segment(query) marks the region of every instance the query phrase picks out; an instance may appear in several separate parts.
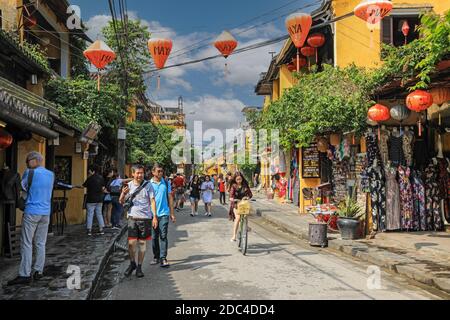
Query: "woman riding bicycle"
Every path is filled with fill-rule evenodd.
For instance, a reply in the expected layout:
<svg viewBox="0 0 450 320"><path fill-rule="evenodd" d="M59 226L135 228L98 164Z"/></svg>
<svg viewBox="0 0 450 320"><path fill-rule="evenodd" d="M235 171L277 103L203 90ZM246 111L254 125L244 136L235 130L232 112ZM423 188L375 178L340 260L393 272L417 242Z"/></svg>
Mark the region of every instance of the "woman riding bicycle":
<svg viewBox="0 0 450 320"><path fill-rule="evenodd" d="M229 212L230 220L234 221L233 230L233 236L231 241L236 241L237 234L239 226L240 221L240 217L237 213L237 203L242 200L246 200L251 199L253 195L250 188L248 183L241 173L237 172L231 181L230 196L230 210Z"/></svg>

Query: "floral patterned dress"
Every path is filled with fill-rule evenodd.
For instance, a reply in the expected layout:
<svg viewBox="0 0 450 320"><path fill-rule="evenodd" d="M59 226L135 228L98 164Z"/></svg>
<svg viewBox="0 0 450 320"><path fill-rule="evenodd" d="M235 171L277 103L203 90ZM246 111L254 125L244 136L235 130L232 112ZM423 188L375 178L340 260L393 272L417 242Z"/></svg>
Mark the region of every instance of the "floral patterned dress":
<svg viewBox="0 0 450 320"><path fill-rule="evenodd" d="M427 166L424 173L425 177L426 214L427 220L427 230L441 231L444 226L441 216L441 203L439 195L440 193L438 181L439 175L439 167L432 162Z"/></svg>
<svg viewBox="0 0 450 320"><path fill-rule="evenodd" d="M386 183L386 188L387 192L386 197L386 229L392 231L401 229L401 224L400 201L400 196L399 185L396 179L397 174L397 170L393 167L385 169Z"/></svg>
<svg viewBox="0 0 450 320"><path fill-rule="evenodd" d="M373 226L373 231L386 231L386 198L385 183L383 171L380 165L376 167L372 166L367 169L367 174L369 178L369 184L371 199L372 216Z"/></svg>
<svg viewBox="0 0 450 320"><path fill-rule="evenodd" d="M413 218L414 212L413 193L412 186L410 181L411 169L408 167L399 166L398 171L399 176L401 212L401 223L402 229L411 230L413 229Z"/></svg>
<svg viewBox="0 0 450 320"><path fill-rule="evenodd" d="M404 156L406 163L407 166L411 167L413 163L413 151L412 146L414 137L412 132L408 131L404 131L406 132L403 135L403 150Z"/></svg>
<svg viewBox="0 0 450 320"><path fill-rule="evenodd" d="M389 131L385 130L381 130L380 136L379 147L380 154L383 165L386 168L388 164L389 158L389 149L388 145L389 137Z"/></svg>
<svg viewBox="0 0 450 320"><path fill-rule="evenodd" d="M368 167L372 167L374 163L374 160L377 159L379 165L381 165L382 161L381 162L381 157L377 141L377 136L375 133L369 132L366 135L367 153L368 163Z"/></svg>
<svg viewBox="0 0 450 320"><path fill-rule="evenodd" d="M412 174L413 198L414 210L414 216L413 220L414 230L421 231L427 231L427 219L425 207L425 188L421 176L420 171L413 171Z"/></svg>

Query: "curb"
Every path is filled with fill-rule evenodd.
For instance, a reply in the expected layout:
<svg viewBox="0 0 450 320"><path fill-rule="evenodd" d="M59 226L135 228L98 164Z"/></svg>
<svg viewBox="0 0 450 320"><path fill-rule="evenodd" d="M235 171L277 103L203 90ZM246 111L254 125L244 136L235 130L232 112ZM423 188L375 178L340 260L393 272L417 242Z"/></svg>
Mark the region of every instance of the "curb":
<svg viewBox="0 0 450 320"><path fill-rule="evenodd" d="M106 268L106 266L110 258L114 252L115 246L115 245L125 233L127 229L127 228L126 224L116 236L109 247L101 261L99 265L95 276L90 287L89 293L88 294L86 298L86 300L92 300L98 288L97 288L103 275Z"/></svg>
<svg viewBox="0 0 450 320"><path fill-rule="evenodd" d="M404 276L413 280L438 289L450 295L450 279L436 277L425 270L423 272L419 267L425 265L410 258L403 256L384 250L379 249L376 247L361 243L355 244L352 240L328 239L328 249L339 252L356 259L360 261L371 263L379 266L397 274ZM309 241L309 232L299 227L294 226L286 222L276 219L262 211L259 216L270 223L274 224L284 231L303 240Z"/></svg>

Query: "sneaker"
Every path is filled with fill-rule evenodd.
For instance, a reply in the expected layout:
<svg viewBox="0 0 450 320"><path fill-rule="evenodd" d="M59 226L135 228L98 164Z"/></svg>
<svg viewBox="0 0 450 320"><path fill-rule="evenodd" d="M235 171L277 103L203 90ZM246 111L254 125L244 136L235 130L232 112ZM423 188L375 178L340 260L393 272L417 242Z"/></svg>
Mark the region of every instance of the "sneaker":
<svg viewBox="0 0 450 320"><path fill-rule="evenodd" d="M154 258L150 263L150 265L156 265L160 263L160 259L158 259Z"/></svg>
<svg viewBox="0 0 450 320"><path fill-rule="evenodd" d="M9 280L7 284L8 286L19 285L29 285L31 282L31 277L23 277L19 276L14 279L10 281Z"/></svg>
<svg viewBox="0 0 450 320"><path fill-rule="evenodd" d="M38 281L42 279L43 278L43 274L38 272L39 271L35 271L33 274L33 280Z"/></svg>
<svg viewBox="0 0 450 320"><path fill-rule="evenodd" d="M99 229L99 233L100 235L104 235L105 233L103 229Z"/></svg>
<svg viewBox="0 0 450 320"><path fill-rule="evenodd" d="M139 265L136 270L136 275L139 279L140 278L144 277L144 274L143 274L141 266Z"/></svg>
<svg viewBox="0 0 450 320"><path fill-rule="evenodd" d="M87 235L90 236L92 236L92 230L88 229L87 231Z"/></svg>
<svg viewBox="0 0 450 320"><path fill-rule="evenodd" d="M166 259L163 259L161 262L160 266L163 268L166 268L170 266L170 265Z"/></svg>
<svg viewBox="0 0 450 320"><path fill-rule="evenodd" d="M126 270L124 274L127 277L132 276L130 275L134 272L133 271L137 269L136 263L135 262L131 262L129 266Z"/></svg>
<svg viewBox="0 0 450 320"><path fill-rule="evenodd" d="M205 216L208 216L209 213L207 212L206 211Z"/></svg>
<svg viewBox="0 0 450 320"><path fill-rule="evenodd" d="M191 212L190 216L193 217L194 217L194 213Z"/></svg>
<svg viewBox="0 0 450 320"><path fill-rule="evenodd" d="M229 241L234 242L238 241L236 240L238 239L233 239L233 238Z"/></svg>
<svg viewBox="0 0 450 320"><path fill-rule="evenodd" d="M212 214L210 213L209 212L208 217L212 217Z"/></svg>
<svg viewBox="0 0 450 320"><path fill-rule="evenodd" d="M198 216L199 215L198 212L195 212L195 216Z"/></svg>

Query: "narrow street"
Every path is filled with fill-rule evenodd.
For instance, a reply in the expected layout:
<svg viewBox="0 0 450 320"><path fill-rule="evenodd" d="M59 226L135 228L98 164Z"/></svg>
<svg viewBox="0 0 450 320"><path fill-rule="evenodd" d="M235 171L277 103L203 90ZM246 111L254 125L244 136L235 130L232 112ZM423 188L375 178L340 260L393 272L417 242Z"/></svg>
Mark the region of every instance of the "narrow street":
<svg viewBox="0 0 450 320"><path fill-rule="evenodd" d="M342 258L312 247L285 234L264 223L261 218L253 217L250 223L252 229L249 235L249 248L247 256L243 256L238 250L236 244L230 242L231 223L228 221L227 210L216 203L213 209L214 215L211 219L201 215L192 219L187 208L177 215L177 225L170 225L169 236L170 244L169 253L170 269L164 269L149 265L151 254L147 255L144 267L145 278L137 279L134 275L127 280L122 274L129 262L123 261L117 269L120 273L120 281L107 296L111 299L137 300L146 299L152 300L183 299L209 300L296 299L439 299L439 297L409 283L400 277L381 272L381 290L368 290L367 285L367 265Z"/></svg>

